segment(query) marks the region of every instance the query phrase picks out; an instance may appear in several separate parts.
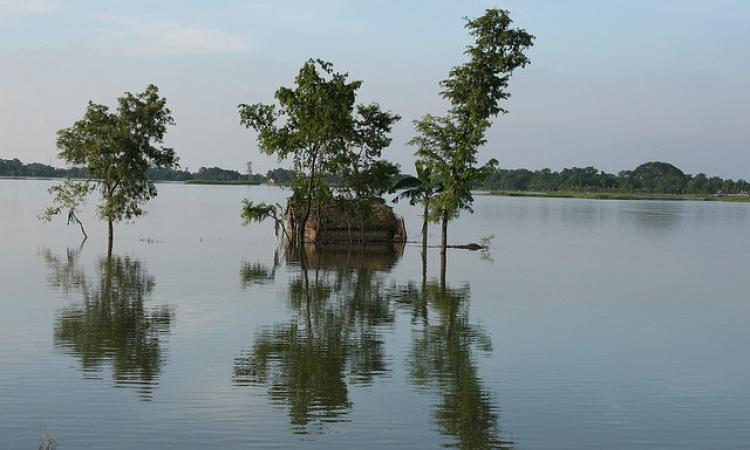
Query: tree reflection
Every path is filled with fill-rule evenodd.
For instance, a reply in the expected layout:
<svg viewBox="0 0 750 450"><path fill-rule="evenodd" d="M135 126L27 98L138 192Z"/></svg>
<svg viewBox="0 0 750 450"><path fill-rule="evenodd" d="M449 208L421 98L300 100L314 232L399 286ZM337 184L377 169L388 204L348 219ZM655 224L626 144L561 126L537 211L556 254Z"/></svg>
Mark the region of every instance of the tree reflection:
<svg viewBox="0 0 750 450"><path fill-rule="evenodd" d="M349 390L356 384L371 384L378 376L390 372L383 336L384 327L394 327L398 313L408 312L412 325L412 341L409 356L410 382L425 392L435 392L440 400L435 406L433 417L439 431L446 439L445 446L466 449L506 448L513 443L502 440L497 406L479 374L476 352L492 352L491 340L482 328L470 321L469 307L470 287L466 285L458 289L446 287L443 282L409 282L402 285L387 281L386 274L401 254L376 251L369 255L363 248L326 250L319 247L290 249L286 260L293 269L288 282L287 297L289 307L293 312L291 320L263 329L256 334L253 346L235 359L233 380L236 385L254 385L266 388L272 403L286 408L296 433L306 433L321 429L324 423L344 420L353 407ZM253 268L252 273L267 274L271 269Z"/></svg>
<svg viewBox="0 0 750 450"><path fill-rule="evenodd" d="M349 395L349 385L371 383L375 377L387 372L383 342L379 328L392 323L395 318L385 289L382 275L371 268L384 265L384 254L378 253L372 261L366 255L346 253L325 254L318 248L314 254L297 247L287 259L300 269L293 273L288 285L288 304L295 313L291 321L261 330L256 334L254 346L235 360L234 383L238 385L265 385L272 403L287 406L290 421L298 433L308 433L323 423L343 420L352 407ZM338 264L346 255L360 262L355 269L343 268ZM308 268L308 258L315 262Z"/></svg>
<svg viewBox="0 0 750 450"><path fill-rule="evenodd" d="M479 326L470 323L468 301L470 290L468 285L458 289L446 288L434 283L423 283L420 290L410 285L402 294L402 299L410 299L414 307L412 316L417 326L414 331L412 349L410 356L411 379L417 386L438 391L441 401L433 414L441 433L450 439L445 446L466 449L507 448L512 443L502 441L500 434L498 412L493 400L482 383L473 354L475 350L490 352L492 348L491 340ZM430 317L436 319L432 324Z"/></svg>
<svg viewBox="0 0 750 450"><path fill-rule="evenodd" d="M156 385L165 360L163 342L174 318L173 311L168 307L145 308L144 303L155 287L155 279L146 270L141 262L130 258L114 256L110 258L101 258L97 263L97 275L93 282L89 282L82 271L73 271L76 261L45 258L51 269L50 282L52 286L70 286L68 274L75 273L76 285L83 298L83 303L63 308L59 313L54 330L54 344L80 358L85 376L96 378L106 364L111 365L112 375L116 385L138 388L142 399L149 400Z"/></svg>

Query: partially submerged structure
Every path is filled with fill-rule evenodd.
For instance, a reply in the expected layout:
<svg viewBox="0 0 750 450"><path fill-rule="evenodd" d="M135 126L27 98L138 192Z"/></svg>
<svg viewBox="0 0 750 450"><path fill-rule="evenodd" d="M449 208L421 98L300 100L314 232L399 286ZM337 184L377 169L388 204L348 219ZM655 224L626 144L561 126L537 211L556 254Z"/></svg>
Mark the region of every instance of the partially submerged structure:
<svg viewBox="0 0 750 450"><path fill-rule="evenodd" d="M392 208L382 203L373 203L368 205L364 213L357 211L350 203L338 202L332 206L314 207L307 220L303 236L304 242L325 243L384 243L405 242L407 238L405 224L403 218L395 214ZM297 226L301 226L301 214L296 214L291 204L288 208L288 225L297 232Z"/></svg>

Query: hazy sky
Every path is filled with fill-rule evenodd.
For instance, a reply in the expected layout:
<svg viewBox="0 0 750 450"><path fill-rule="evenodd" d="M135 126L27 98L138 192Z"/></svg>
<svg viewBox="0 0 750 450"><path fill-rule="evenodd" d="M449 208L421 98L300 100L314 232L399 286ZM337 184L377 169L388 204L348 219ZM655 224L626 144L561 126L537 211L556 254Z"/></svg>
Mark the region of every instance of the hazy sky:
<svg viewBox="0 0 750 450"><path fill-rule="evenodd" d="M404 144L413 134L412 121L427 112L440 113L446 107L438 95L438 83L453 65L461 63L467 39L462 16L479 16L487 6L509 8L516 25L536 35L536 44L529 54L533 64L515 74L510 87L513 97L506 105L510 113L497 119L481 156L497 158L503 167L553 168L591 165L614 172L651 160L666 160L687 171L750 179L750 2L742 0L514 1L446 0L311 1L61 0L0 0L0 157L57 164L54 133L81 117L88 100L111 105L124 91L140 91L149 83L158 84L178 124L169 131L168 142L179 153L183 167L214 166L244 170L246 160L252 160L257 173L279 165L274 158L259 155L254 134L240 126L236 104L270 100L279 85L289 85L307 57L324 58L363 83L361 101L374 101L404 117L395 129L393 146L383 154L410 170L413 150Z"/></svg>

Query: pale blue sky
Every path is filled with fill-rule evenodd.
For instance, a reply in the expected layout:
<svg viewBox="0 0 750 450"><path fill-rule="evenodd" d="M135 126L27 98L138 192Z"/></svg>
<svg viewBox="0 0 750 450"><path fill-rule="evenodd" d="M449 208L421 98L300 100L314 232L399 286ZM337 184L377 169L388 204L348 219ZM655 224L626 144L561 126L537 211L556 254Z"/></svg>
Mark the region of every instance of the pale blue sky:
<svg viewBox="0 0 750 450"><path fill-rule="evenodd" d="M336 68L364 81L362 101L374 101L405 117L394 131L394 144L384 155L411 170L412 150L404 144L413 134L412 120L427 112L439 113L444 109L437 84L461 58L467 40L461 17L479 15L487 6L509 8L516 24L537 36L530 67L516 73L511 83L510 113L496 120L482 158L496 157L504 167L551 168L592 165L613 172L650 160L667 160L690 172L702 171L731 178L750 178L750 2L738 0L524 1L335 1L190 1L178 0L146 1L0 0L0 157L57 164L54 133L80 117L88 100L111 105L122 92L141 90L148 83L156 83L168 100L177 123L167 138L181 157L183 166L218 165L242 170L246 160L253 160L257 172L278 166L274 158L259 155L253 133L239 126L236 104L270 100L277 86L290 84L300 65L310 56L331 60Z"/></svg>

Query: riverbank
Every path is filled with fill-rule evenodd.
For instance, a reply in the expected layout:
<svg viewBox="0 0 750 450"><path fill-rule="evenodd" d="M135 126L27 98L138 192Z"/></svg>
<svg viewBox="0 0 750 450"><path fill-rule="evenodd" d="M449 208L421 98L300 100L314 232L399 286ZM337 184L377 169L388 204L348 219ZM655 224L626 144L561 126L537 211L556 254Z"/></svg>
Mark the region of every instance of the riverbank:
<svg viewBox="0 0 750 450"><path fill-rule="evenodd" d="M698 194L650 194L607 192L533 192L511 191L490 191L484 195L519 197L559 198L595 199L598 200L656 200L689 201L719 201L742 202L750 202L750 195L720 195Z"/></svg>

